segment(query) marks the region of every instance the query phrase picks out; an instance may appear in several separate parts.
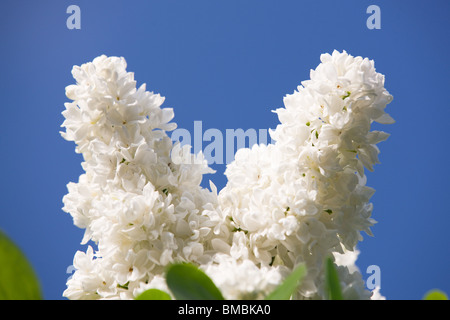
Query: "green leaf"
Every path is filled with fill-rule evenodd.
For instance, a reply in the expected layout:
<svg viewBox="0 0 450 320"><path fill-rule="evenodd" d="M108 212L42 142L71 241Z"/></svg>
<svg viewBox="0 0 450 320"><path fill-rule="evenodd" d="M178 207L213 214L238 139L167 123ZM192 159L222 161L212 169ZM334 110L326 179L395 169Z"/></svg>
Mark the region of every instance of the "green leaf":
<svg viewBox="0 0 450 320"><path fill-rule="evenodd" d="M437 289L433 289L433 290L428 291L423 298L423 300L448 300L448 296L442 291Z"/></svg>
<svg viewBox="0 0 450 320"><path fill-rule="evenodd" d="M0 300L40 300L42 297L39 282L31 265L25 256L17 246L0 230Z"/></svg>
<svg viewBox="0 0 450 320"><path fill-rule="evenodd" d="M143 292L134 299L136 300L171 300L171 296L167 293L161 290L157 289L149 289Z"/></svg>
<svg viewBox="0 0 450 320"><path fill-rule="evenodd" d="M328 299L331 300L343 300L342 292L341 288L337 271L333 261L330 257L326 259L325 270L325 274L326 288L328 295Z"/></svg>
<svg viewBox="0 0 450 320"><path fill-rule="evenodd" d="M224 300L222 294L209 277L195 266L187 263L182 263L178 264L173 264L168 268L166 276L166 281L169 288L177 300Z"/></svg>
<svg viewBox="0 0 450 320"><path fill-rule="evenodd" d="M292 295L297 288L300 282L306 274L306 268L304 264L300 264L300 265L296 267L288 277L287 276L281 285L280 285L265 298L267 300L289 300Z"/></svg>

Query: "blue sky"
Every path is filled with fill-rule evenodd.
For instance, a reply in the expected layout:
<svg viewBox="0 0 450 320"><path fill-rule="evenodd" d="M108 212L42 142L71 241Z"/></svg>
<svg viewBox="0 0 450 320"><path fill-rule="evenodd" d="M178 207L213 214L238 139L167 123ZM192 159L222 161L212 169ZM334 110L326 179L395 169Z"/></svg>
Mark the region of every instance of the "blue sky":
<svg viewBox="0 0 450 320"><path fill-rule="evenodd" d="M165 106L174 108L177 125L193 132L194 121L202 120L204 130L215 127L223 132L228 128L258 129L275 128L278 121L272 110L283 106L282 96L292 93L301 82L309 78L309 70L317 66L320 54L336 49L375 60L376 70L386 75L386 87L395 99L386 109L397 121L395 125L381 127L392 136L381 144L380 164L368 176L368 185L376 189L373 216L378 222L373 229L374 237L365 236L359 247L361 253L358 264L364 276L369 265L380 265L382 294L389 299L420 299L427 290L438 287L450 294L450 251L448 243L449 207L449 133L448 129L450 74L449 51L450 1L367 1L363 0L325 1L200 0L58 1L3 0L0 4L0 49L2 123L0 130L1 203L0 226L23 250L37 271L46 299L61 299L74 253L79 249L83 231L73 226L71 217L61 210L67 182L76 180L82 172L80 155L74 153L74 144L63 140L59 134L66 97L64 87L74 82L70 72L73 65L80 65L102 54L125 57L139 84L147 83L147 88L166 97ZM67 6L77 4L81 10L81 30L69 30L66 26ZM381 30L368 30L366 8L373 3L381 8ZM215 165L216 174L204 178L213 180L220 190L225 184L224 165Z"/></svg>

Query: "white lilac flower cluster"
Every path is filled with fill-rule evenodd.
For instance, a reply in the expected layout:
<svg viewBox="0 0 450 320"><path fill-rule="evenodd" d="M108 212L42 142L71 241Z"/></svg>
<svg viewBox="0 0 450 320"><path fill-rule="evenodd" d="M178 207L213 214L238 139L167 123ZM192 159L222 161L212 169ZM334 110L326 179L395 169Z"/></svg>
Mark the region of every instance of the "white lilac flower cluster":
<svg viewBox="0 0 450 320"><path fill-rule="evenodd" d="M307 277L303 280L298 293L298 298L321 298L325 297L323 264L326 257L335 254L351 254L361 237L361 230L371 235L370 227L376 222L371 218L372 204L368 201L375 191L365 185L364 167L371 171L378 160L377 143L386 139L389 134L369 130L373 121L385 124L393 123L393 119L383 111L393 97L384 89L384 76L376 72L373 61L334 51L332 55L324 53L321 57L321 64L311 72L311 79L303 82L296 92L284 98L285 108L275 110L281 123L270 133L276 144L254 146L250 149L241 149L237 151L234 162L227 167L226 174L229 182L219 195L219 208L236 231L232 239L231 255L236 259L243 257L263 266L283 266L291 269L300 263L305 263L308 269ZM364 284L354 267L342 265L339 269L347 297L370 297L370 292L364 291Z"/></svg>
<svg viewBox="0 0 450 320"><path fill-rule="evenodd" d="M189 261L199 264L207 262L212 252L211 241L219 231L216 227L213 205L217 202L217 195L200 186L203 174L212 171L201 155L191 155L189 149L174 145L166 132L177 126L169 121L174 117L172 109L160 109L164 99L158 94L147 92L144 84L137 89L134 74L126 71L126 63L123 58L100 56L89 63L74 67L72 72L77 84L66 87L66 96L74 101L66 104L63 138L76 142L76 152L82 154L84 161L82 165L85 173L80 176L78 183L68 183L68 194L63 198L64 210L72 215L75 225L86 230L82 244L92 241L98 246L97 252L89 247L86 253L77 251L74 260L75 272L69 281L64 296L71 299L119 298L123 299L132 298L147 287L163 273L167 265L174 261ZM184 158L192 158L191 164L173 163L171 156L171 151Z"/></svg>
<svg viewBox="0 0 450 320"><path fill-rule="evenodd" d="M85 174L81 175L78 183L68 183L69 194L64 197L64 210L72 214L76 226L87 229L82 243L92 240L98 248L76 253L74 260L75 273L69 281L65 296L72 299L95 298L132 298L145 289L152 287L167 290L163 278L165 266L174 261L188 261L196 264L208 274L228 299L262 298L280 283L284 277L300 263L306 264L307 273L293 299L326 299L324 280L324 259L329 256L334 256L345 299L366 299L371 297L355 264L357 253L355 249L363 231L370 235L372 205L369 201L375 190L366 186L365 169L372 170L378 159L377 143L387 139L388 133L369 130L373 121L385 124L393 123L393 119L383 111L392 98L384 87L384 76L376 72L373 61L335 51L321 56L321 63L293 94L284 97L285 108L276 110L281 123L271 134L276 143L237 150L234 161L227 166L228 183L219 193L211 183L212 191L199 187L203 174L211 172L201 155L191 155L188 149L173 145L165 131L174 129L172 109L159 109L164 98L145 91L144 85L137 89L132 73L127 73L124 59L103 56L72 70L78 85L67 86L66 95L75 102L66 104L63 138L77 143L76 151L83 154ZM173 161L173 155L177 155L195 161ZM376 291L372 297L382 297Z"/></svg>

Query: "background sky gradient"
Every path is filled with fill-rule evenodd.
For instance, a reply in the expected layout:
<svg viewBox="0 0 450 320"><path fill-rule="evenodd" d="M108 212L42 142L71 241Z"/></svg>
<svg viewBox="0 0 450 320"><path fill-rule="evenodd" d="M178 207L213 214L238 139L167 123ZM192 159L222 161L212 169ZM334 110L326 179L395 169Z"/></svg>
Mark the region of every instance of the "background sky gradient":
<svg viewBox="0 0 450 320"><path fill-rule="evenodd" d="M74 153L75 145L60 136L66 86L75 82L70 74L72 66L90 61L100 54L124 56L128 63L128 71L133 71L138 84L147 83L147 89L167 97L163 107L173 107L178 126L193 131L194 121L201 120L204 129L260 129L275 128L279 120L272 110L283 106L282 97L294 91L301 81L309 79L309 70L318 66L321 53L346 50L350 54L374 59L377 70L386 76L386 88L395 98L386 110L397 121L395 125L375 127L391 133L391 138L379 144L381 162L368 177L368 185L375 188L373 218L379 222L373 227L374 237L364 235L358 264L364 277L369 264L381 267L381 293L389 299L420 299L428 289L439 288L450 294L450 254L447 230L450 224L449 193L449 115L450 65L449 61L450 1L414 1L318 0L314 1L208 0L48 1L1 0L0 5L0 84L2 119L0 130L1 203L0 226L23 250L35 268L42 285L45 299L62 299L69 267L77 250L86 250L79 244L84 231L74 227L71 216L62 211L62 198L67 192L66 183L77 180L82 171L80 155ZM76 3L81 9L81 30L70 30L66 27L67 7ZM368 30L366 8L373 3L381 7L381 30ZM218 173L205 177L204 187L211 178L220 190L227 183L223 173L226 165L213 165Z"/></svg>

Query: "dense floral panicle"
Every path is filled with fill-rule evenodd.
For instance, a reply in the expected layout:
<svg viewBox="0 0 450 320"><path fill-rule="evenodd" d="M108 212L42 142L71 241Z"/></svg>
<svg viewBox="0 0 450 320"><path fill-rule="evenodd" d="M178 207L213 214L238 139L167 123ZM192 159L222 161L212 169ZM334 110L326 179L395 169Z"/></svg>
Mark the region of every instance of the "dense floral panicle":
<svg viewBox="0 0 450 320"><path fill-rule="evenodd" d="M230 227L234 232L229 252L235 259L250 259L261 266L282 265L292 269L297 263L305 263L308 268L308 275L301 285L297 298L323 298L323 261L332 253L341 253L345 250L353 250L362 238L361 231L371 235L370 227L376 222L371 218L373 206L369 201L374 192L372 188L365 186L364 168L371 170L378 161L378 149L376 144L386 139L388 134L378 131L370 131L371 122L393 123L393 119L383 110L393 97L384 89L384 76L376 72L373 61L335 51L321 56L321 64L311 72L311 79L303 82L296 92L284 98L285 108L276 110L280 123L271 134L276 143L268 146L256 145L249 149L241 149L236 153L235 161L227 166L226 173L229 182L219 195L220 211L228 217ZM346 265L340 268L350 296L367 297L359 271L349 272Z"/></svg>
<svg viewBox="0 0 450 320"><path fill-rule="evenodd" d="M82 243L95 242L98 251L89 246L86 252L77 252L74 259L76 271L69 281L65 296L72 299L129 299L149 288L168 290L163 277L166 266L173 261L189 261L197 264L213 279L227 299L260 299L280 284L283 278L300 263L304 263L308 271L293 299L326 299L324 262L326 257L334 257L345 299L383 298L377 289L372 293L366 290L360 273L355 264L357 253L355 249L364 232L371 235L371 228L375 222L371 217L373 207L369 200L375 191L366 185L365 169L371 170L378 161L378 143L387 139L388 133L370 130L372 122L388 124L395 122L384 110L393 97L384 89L384 76L376 72L373 61L335 51L321 56L321 63L294 93L283 98L285 107L275 110L281 123L270 133L276 144L261 145L240 149L226 169L227 185L219 192L211 182L211 191L199 187L203 174L212 172L201 154L192 156L189 146L174 145L165 132L175 128L172 109L161 109L164 98L146 90L144 85L137 89L133 74L126 71L124 58L102 56L72 70L77 83L66 88L66 95L74 101L66 104L63 138L76 142L76 151L83 155L84 172L77 183L68 183L69 193L63 198L64 210L72 215L75 225L86 230Z"/></svg>
<svg viewBox="0 0 450 320"><path fill-rule="evenodd" d="M82 243L94 242L97 246L97 252L90 247L86 253L78 252L74 259L75 272L69 281L65 296L72 299L99 298L132 298L152 282L154 277L162 275L166 265L173 261L188 261L199 264L209 262L212 249L211 240L222 232L214 210L218 195L200 187L203 174L211 172L201 154L193 156L188 149L174 145L165 132L176 127L171 121L174 115L172 109L160 109L165 98L145 90L145 84L137 89L133 74L126 71L126 63L123 58L100 56L91 62L73 68L72 73L77 83L66 88L66 95L74 101L66 104L63 138L76 143L76 151L83 155L83 172L77 183L68 183L68 194L63 198L64 210L72 215L75 225L86 230ZM188 163L172 161L172 150L183 157L193 159Z"/></svg>

